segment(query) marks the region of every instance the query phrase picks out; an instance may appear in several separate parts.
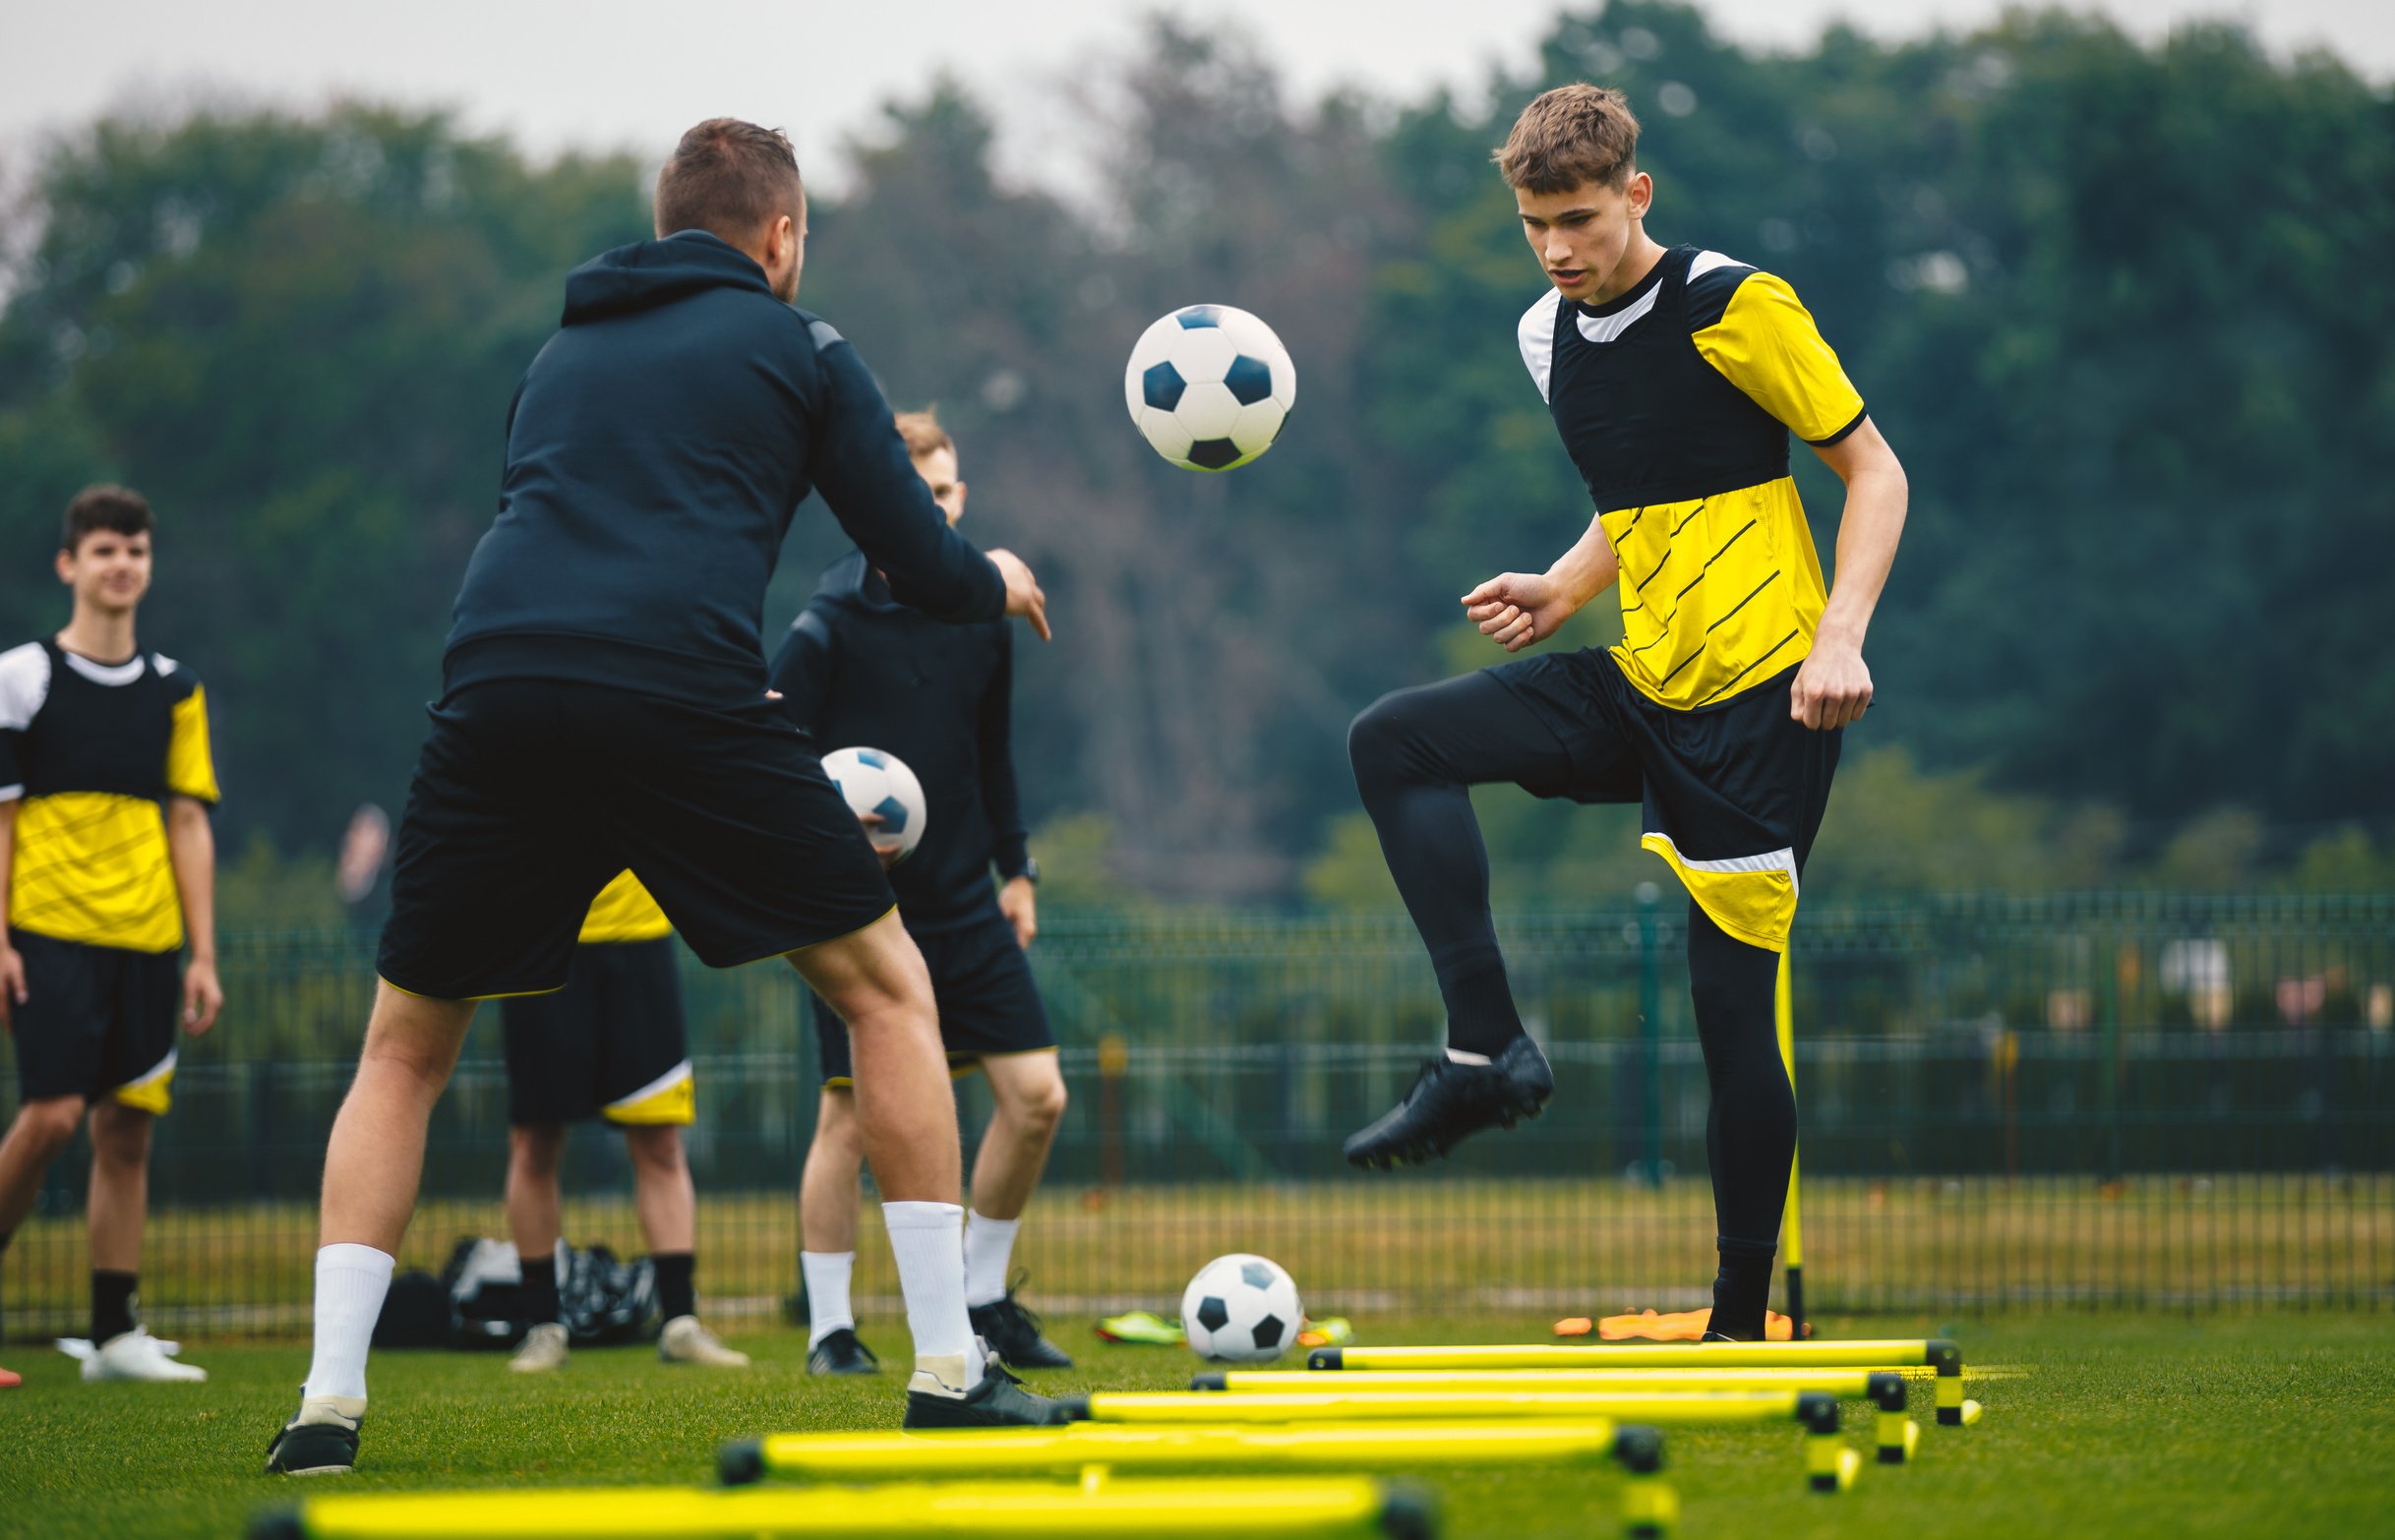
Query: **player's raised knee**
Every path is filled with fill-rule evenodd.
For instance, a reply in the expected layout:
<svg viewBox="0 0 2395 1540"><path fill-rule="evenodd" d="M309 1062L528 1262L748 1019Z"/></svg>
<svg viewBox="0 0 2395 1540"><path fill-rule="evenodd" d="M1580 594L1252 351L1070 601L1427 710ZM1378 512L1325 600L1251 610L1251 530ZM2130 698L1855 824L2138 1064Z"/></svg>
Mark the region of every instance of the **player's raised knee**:
<svg viewBox="0 0 2395 1540"><path fill-rule="evenodd" d="M1384 779L1399 768L1414 735L1412 703L1413 689L1401 689L1384 694L1355 718L1348 731L1348 753L1360 785L1376 779Z"/></svg>

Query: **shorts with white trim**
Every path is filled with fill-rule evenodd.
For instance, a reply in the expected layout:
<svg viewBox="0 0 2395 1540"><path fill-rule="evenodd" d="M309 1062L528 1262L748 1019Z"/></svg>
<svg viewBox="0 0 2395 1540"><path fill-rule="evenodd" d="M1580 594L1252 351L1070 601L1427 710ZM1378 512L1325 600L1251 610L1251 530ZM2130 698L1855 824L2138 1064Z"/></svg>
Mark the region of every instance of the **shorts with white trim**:
<svg viewBox="0 0 2395 1540"><path fill-rule="evenodd" d="M575 1122L595 1117L620 1125L689 1124L694 1120L694 1091L678 977L677 942L670 936L645 941L586 944L576 947L567 986L554 992L500 1001L509 1080L509 1115L511 1126Z"/></svg>
<svg viewBox="0 0 2395 1540"><path fill-rule="evenodd" d="M22 1100L76 1096L94 1101L104 1097L154 1115L169 1109L181 1007L181 957L177 952L148 952L63 940L17 928L10 940L25 962L27 999L12 1003L13 1034Z"/></svg>
<svg viewBox="0 0 2395 1540"><path fill-rule="evenodd" d="M1798 664L1718 703L1688 711L1664 708L1629 684L1609 651L1587 649L1534 657L1484 671L1526 703L1561 741L1572 767L1565 785L1538 793L1587 803L1641 802L1644 845L1670 864L1697 904L1730 936L1773 952L1784 950L1795 913L1801 872L1821 823L1841 746L1842 731L1811 730L1790 716L1790 689Z"/></svg>

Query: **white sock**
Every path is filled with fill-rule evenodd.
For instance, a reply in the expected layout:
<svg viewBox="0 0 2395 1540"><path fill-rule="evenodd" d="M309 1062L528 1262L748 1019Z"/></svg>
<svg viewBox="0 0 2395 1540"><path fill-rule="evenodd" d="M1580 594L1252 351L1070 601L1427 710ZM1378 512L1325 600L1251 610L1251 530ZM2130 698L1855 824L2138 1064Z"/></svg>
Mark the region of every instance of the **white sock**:
<svg viewBox="0 0 2395 1540"><path fill-rule="evenodd" d="M303 1392L304 1397L334 1396L363 1400L366 1395L365 1372L371 1338L393 1273L394 1257L369 1246L352 1243L324 1245L317 1254L314 1317L314 1355Z"/></svg>
<svg viewBox="0 0 2395 1540"><path fill-rule="evenodd" d="M963 1209L958 1205L925 1202L884 1202L884 1225L895 1257L917 1361L945 1358L963 1363L967 1392L981 1382L981 1356L975 1346L965 1305L962 1249Z"/></svg>
<svg viewBox="0 0 2395 1540"><path fill-rule="evenodd" d="M810 1322L808 1344L810 1351L834 1331L854 1328L851 1286L855 1252L821 1253L803 1251L801 1259Z"/></svg>
<svg viewBox="0 0 2395 1540"><path fill-rule="evenodd" d="M1021 1219L993 1219L975 1211L970 1214L964 1236L965 1301L969 1309L995 1303L1004 1296L1011 1253Z"/></svg>
<svg viewBox="0 0 2395 1540"><path fill-rule="evenodd" d="M1493 1062L1489 1055L1449 1047L1446 1051L1446 1055L1450 1061L1467 1065L1488 1066Z"/></svg>

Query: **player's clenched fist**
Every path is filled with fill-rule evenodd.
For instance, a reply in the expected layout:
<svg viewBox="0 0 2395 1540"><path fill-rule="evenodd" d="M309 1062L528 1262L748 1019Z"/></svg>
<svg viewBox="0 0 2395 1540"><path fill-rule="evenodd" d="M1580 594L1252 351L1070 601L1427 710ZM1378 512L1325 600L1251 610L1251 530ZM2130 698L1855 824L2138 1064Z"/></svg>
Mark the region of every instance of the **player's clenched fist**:
<svg viewBox="0 0 2395 1540"><path fill-rule="evenodd" d="M1503 573L1484 582L1463 598L1467 620L1511 653L1535 641L1552 636L1577 608L1554 579L1546 574Z"/></svg>

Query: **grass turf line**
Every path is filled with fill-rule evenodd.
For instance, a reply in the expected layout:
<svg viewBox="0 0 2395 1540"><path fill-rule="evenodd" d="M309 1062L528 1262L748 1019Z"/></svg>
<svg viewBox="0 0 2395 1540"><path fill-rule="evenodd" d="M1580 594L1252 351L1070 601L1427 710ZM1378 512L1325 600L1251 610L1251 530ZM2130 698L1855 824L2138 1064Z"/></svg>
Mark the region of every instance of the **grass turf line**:
<svg viewBox="0 0 2395 1540"><path fill-rule="evenodd" d="M2249 1316L2052 1315L1979 1323L1881 1317L1822 1323L1839 1335L1957 1335L1969 1361L2033 1365L2030 1375L1971 1382L1988 1417L1973 1430L1927 1428L1918 1463L1901 1469L1867 1464L1854 1491L1825 1499L1801 1491L1800 1434L1788 1427L1668 1430L1669 1475L1682 1494L1685 1535L1918 1539L1923 1532L2186 1537L2386 1533L2383 1475L2395 1458L2395 1333L2379 1316L2276 1314ZM307 1354L299 1348L192 1344L187 1353L212 1372L206 1386L83 1386L65 1357L26 1342L0 1347L0 1361L27 1376L24 1388L0 1393L0 1536L232 1535L256 1508L309 1492L709 1481L721 1441L774 1431L895 1427L899 1413L904 1332L868 1329L893 1370L866 1383L807 1378L802 1334L778 1329L736 1336L760 1362L746 1376L664 1366L645 1349L584 1351L558 1377L511 1376L501 1354L390 1353L377 1357L361 1472L332 1486L271 1481L259 1474L268 1438L295 1401ZM1452 1540L1611 1534L1619 1483L1607 1476L1528 1468L1425 1478L1440 1494ZM1179 1389L1198 1365L1180 1349L1107 1348L1079 1321L1057 1322L1054 1331L1084 1367L1036 1379L1043 1389ZM1442 1323L1362 1322L1372 1341L1543 1340L1545 1323L1517 1315ZM1853 1403L1847 1438L1868 1454L1870 1418Z"/></svg>

